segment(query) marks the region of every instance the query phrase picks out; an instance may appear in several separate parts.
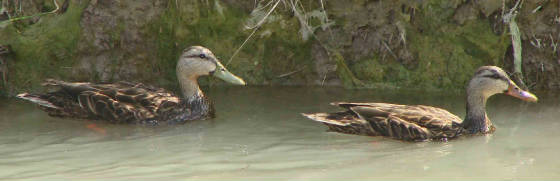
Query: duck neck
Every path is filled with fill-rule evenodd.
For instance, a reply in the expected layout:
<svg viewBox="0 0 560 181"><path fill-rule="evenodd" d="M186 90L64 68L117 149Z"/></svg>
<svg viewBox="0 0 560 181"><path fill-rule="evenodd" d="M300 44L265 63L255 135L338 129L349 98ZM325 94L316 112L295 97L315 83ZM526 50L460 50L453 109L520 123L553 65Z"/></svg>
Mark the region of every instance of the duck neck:
<svg viewBox="0 0 560 181"><path fill-rule="evenodd" d="M180 76L178 77L181 88L182 93L184 98L187 102L191 102L196 101L204 97L203 93L200 89L198 84L197 77L187 76Z"/></svg>
<svg viewBox="0 0 560 181"><path fill-rule="evenodd" d="M471 134L482 133L487 133L493 130L492 123L488 118L485 110L487 98L483 94L477 91L471 91L467 90L467 99L466 112L466 116L462 124L465 129Z"/></svg>
<svg viewBox="0 0 560 181"><path fill-rule="evenodd" d="M195 120L202 119L208 115L212 116L212 108L210 102L205 98L203 93L200 89L197 81L197 77L182 76L178 76L178 77L183 95L184 99L185 108L186 108L190 111L185 111L185 118L181 121L190 120Z"/></svg>

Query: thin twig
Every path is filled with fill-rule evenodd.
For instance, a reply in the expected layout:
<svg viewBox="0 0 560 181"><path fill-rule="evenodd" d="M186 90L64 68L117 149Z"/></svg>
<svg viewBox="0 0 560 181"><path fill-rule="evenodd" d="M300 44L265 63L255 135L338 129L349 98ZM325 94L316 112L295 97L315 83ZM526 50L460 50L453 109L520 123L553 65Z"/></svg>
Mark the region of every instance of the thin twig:
<svg viewBox="0 0 560 181"><path fill-rule="evenodd" d="M512 9L510 9L507 15L503 15L503 20L505 23L509 23L510 20L517 14L516 11L517 10L519 5L524 1L522 0L518 0Z"/></svg>
<svg viewBox="0 0 560 181"><path fill-rule="evenodd" d="M553 37L552 34L549 34L549 36L551 40L551 46L553 49L553 51L551 52L556 53L557 47L558 46L556 42L555 42Z"/></svg>
<svg viewBox="0 0 560 181"><path fill-rule="evenodd" d="M300 69L290 72L282 74L277 76L276 78L281 78L289 76L301 71L306 67L304 66L300 68Z"/></svg>
<svg viewBox="0 0 560 181"><path fill-rule="evenodd" d="M234 53L230 58L226 64L226 66L230 64L233 59L233 57L235 57L241 49L248 41L254 34L259 28L255 28L252 32L248 37L242 44Z"/></svg>
<svg viewBox="0 0 560 181"><path fill-rule="evenodd" d="M327 71L324 75L321 83L321 86L323 86L326 79L328 72L328 68Z"/></svg>
<svg viewBox="0 0 560 181"><path fill-rule="evenodd" d="M244 46L248 41L255 33L263 23L266 19L274 10L277 6L281 0L277 0L276 4L272 7L270 11L261 19L254 28L250 28L250 29L254 29L252 33L248 36L242 44L234 53L230 58L226 64L226 66L230 64L233 59Z"/></svg>
<svg viewBox="0 0 560 181"><path fill-rule="evenodd" d="M246 27L249 29L253 29L261 26L267 18L274 10L276 8L280 1L283 1L281 0L277 0L277 1L271 9L255 26L251 27Z"/></svg>
<svg viewBox="0 0 560 181"><path fill-rule="evenodd" d="M398 57L393 52L390 48L385 42L386 41L382 41L382 43L385 47L395 59L396 60L398 60Z"/></svg>

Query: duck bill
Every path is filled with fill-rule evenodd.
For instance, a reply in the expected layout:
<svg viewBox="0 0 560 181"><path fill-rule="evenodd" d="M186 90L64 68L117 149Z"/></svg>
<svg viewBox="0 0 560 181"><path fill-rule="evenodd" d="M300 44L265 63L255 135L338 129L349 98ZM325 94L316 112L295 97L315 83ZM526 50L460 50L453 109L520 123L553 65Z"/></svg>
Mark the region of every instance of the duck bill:
<svg viewBox="0 0 560 181"><path fill-rule="evenodd" d="M242 79L236 76L230 72L224 67L219 62L215 71L212 75L223 80L229 83L235 84L238 85L246 85L245 81Z"/></svg>
<svg viewBox="0 0 560 181"><path fill-rule="evenodd" d="M519 88L515 83L511 82L510 81L508 90L505 94L518 98L524 101L531 102L537 102L538 100L538 98L533 94L527 91L525 91Z"/></svg>

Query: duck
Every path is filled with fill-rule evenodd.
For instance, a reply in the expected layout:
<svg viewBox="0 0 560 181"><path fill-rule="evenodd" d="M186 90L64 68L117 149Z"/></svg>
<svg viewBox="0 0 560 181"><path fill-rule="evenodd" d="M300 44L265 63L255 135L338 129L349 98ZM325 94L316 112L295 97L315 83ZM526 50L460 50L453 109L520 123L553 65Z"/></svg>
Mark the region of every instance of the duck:
<svg viewBox="0 0 560 181"><path fill-rule="evenodd" d="M172 124L184 123L193 120L202 120L214 117L214 109L211 102L205 96L198 85L198 78L202 76L213 76L232 84L241 85L246 85L245 81L228 71L208 48L200 46L192 46L183 50L177 62L176 73L180 87L182 97L162 88L157 88L146 84L121 81L114 83L101 84L86 82L68 82L52 79L48 79L41 85L54 88L54 91L43 93L20 93L16 97L36 104L51 116L57 117L93 120L102 120L110 123L123 124L137 124L158 125L163 123Z"/></svg>
<svg viewBox="0 0 560 181"><path fill-rule="evenodd" d="M371 136L380 136L407 141L445 141L465 135L469 135L488 134L494 132L495 128L486 113L486 103L489 97L501 93L515 97L528 102L537 102L538 98L533 94L527 91L520 89L509 77L507 73L500 68L495 66L482 66L476 71L474 75L468 83L466 90L466 116L464 120L446 110L435 107L423 105L405 105L386 103L360 103L338 102L331 103L331 105L342 107L344 111L332 113L302 113L302 115L312 120L320 122L326 125L330 131L338 132L348 134Z"/></svg>

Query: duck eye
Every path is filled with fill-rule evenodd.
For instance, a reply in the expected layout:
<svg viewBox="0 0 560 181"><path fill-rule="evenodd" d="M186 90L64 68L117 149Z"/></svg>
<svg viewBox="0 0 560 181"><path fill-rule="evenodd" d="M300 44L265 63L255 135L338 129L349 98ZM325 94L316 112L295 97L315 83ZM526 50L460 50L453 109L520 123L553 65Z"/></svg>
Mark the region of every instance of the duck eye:
<svg viewBox="0 0 560 181"><path fill-rule="evenodd" d="M199 57L203 59L207 57L206 56L205 54L200 54Z"/></svg>
<svg viewBox="0 0 560 181"><path fill-rule="evenodd" d="M500 75L496 74L491 74L493 75L487 75L483 76L486 77L494 79L502 79Z"/></svg>

